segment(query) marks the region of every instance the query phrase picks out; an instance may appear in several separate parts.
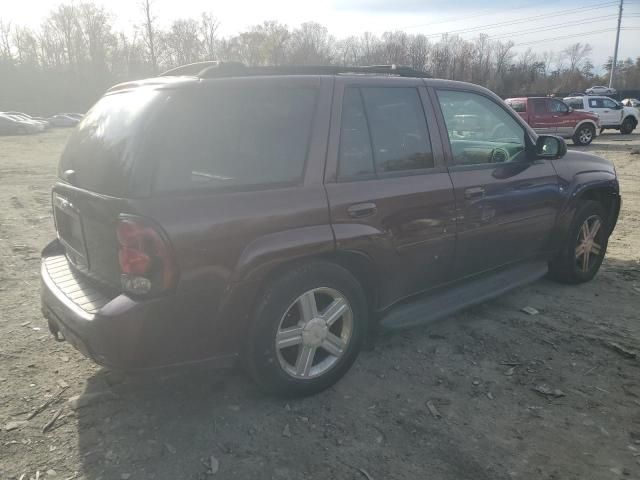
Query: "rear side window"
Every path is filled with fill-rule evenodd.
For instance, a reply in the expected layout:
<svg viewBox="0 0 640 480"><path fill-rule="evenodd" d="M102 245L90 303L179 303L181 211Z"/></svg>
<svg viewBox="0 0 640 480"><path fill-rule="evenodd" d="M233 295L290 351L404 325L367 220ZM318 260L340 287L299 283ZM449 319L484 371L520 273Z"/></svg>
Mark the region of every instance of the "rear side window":
<svg viewBox="0 0 640 480"><path fill-rule="evenodd" d="M547 113L547 103L546 99L534 99L532 100L533 104L533 107L534 113L542 114L543 113Z"/></svg>
<svg viewBox="0 0 640 480"><path fill-rule="evenodd" d="M198 92L178 92L169 99L160 121L152 135L158 141L151 148L151 155L159 159L154 190L166 192L204 188L240 190L301 183L304 170L317 97L317 87L278 87L256 85L239 88L224 87Z"/></svg>
<svg viewBox="0 0 640 480"><path fill-rule="evenodd" d="M565 103L571 107L575 109L584 109L583 99L579 98L575 98L573 99L569 99L565 100Z"/></svg>
<svg viewBox="0 0 640 480"><path fill-rule="evenodd" d="M434 167L434 161L425 117L417 88L380 87L372 88L351 88L345 89L342 116L339 161L339 178L344 179L360 176L426 169Z"/></svg>

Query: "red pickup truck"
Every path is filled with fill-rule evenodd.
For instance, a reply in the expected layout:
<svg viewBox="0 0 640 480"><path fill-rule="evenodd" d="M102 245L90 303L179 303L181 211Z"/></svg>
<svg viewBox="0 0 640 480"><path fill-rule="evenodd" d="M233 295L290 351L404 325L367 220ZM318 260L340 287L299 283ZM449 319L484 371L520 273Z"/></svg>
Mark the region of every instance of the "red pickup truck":
<svg viewBox="0 0 640 480"><path fill-rule="evenodd" d="M525 97L521 98L511 98L504 100L539 134L554 134L566 138L571 138L576 145L588 145L596 136L600 129L600 120L597 114L574 110L562 101L558 99L545 97Z"/></svg>

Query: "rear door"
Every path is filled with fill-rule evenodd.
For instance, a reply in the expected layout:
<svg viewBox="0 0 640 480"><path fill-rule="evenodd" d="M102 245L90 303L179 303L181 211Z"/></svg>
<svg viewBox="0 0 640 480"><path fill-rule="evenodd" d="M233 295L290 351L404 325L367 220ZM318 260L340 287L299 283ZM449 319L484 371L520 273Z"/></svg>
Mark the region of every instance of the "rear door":
<svg viewBox="0 0 640 480"><path fill-rule="evenodd" d="M370 258L376 267L382 286L378 300L379 307L384 307L403 297L431 288L448 280L451 268L455 242L454 198L452 184L443 161L443 152L432 108L426 98L426 91L422 80L405 78L401 79L338 77L336 81L327 166L325 180L330 207L331 220L339 251L352 251Z"/></svg>
<svg viewBox="0 0 640 480"><path fill-rule="evenodd" d="M556 119L553 118L553 113L550 111L548 102L546 98L534 98L530 100L531 111L529 117L529 124L537 133L546 134L556 134L557 132Z"/></svg>
<svg viewBox="0 0 640 480"><path fill-rule="evenodd" d="M558 181L554 167L549 160L529 159L526 150L525 130L511 111L491 97L473 91L437 89L432 91L435 104L440 105L439 120L446 141L445 149L450 165L449 169L454 187L457 213L457 233L456 255L453 270L454 278L462 278L494 269L503 265L533 257L546 250L560 201ZM482 128L476 132L462 135L451 126L455 124L454 113L462 109L474 113L482 119Z"/></svg>

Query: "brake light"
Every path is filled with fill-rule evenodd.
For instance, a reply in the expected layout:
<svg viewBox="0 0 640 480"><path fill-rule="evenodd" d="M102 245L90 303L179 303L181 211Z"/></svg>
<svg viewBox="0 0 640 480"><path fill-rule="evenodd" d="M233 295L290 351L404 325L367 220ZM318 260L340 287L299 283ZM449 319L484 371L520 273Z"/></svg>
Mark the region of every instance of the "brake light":
<svg viewBox="0 0 640 480"><path fill-rule="evenodd" d="M122 286L125 291L140 295L159 292L169 289L175 284L176 272L175 263L168 243L154 226L148 221L140 217L126 216L119 219L116 232L119 246L118 257L121 273Z"/></svg>

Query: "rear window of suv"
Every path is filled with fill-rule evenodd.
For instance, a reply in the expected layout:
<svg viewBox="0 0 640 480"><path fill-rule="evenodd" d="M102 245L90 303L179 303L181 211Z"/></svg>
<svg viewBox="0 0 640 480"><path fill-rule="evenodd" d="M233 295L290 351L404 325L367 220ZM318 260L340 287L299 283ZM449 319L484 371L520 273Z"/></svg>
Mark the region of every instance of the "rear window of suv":
<svg viewBox="0 0 640 480"><path fill-rule="evenodd" d="M308 83L277 85L273 82L238 82L211 87L173 88L161 89L146 87L106 95L90 110L77 130L71 135L59 164L59 174L63 179L67 170L75 171L73 182L78 187L103 194L120 197L138 197L148 195L151 191L168 192L202 189L226 189L239 190L300 183L304 170L317 98L317 87Z"/></svg>
<svg viewBox="0 0 640 480"><path fill-rule="evenodd" d="M241 88L230 86L198 91L177 91L167 99L167 104L154 128L153 135L157 140L148 152L158 162L153 191L165 192L199 189L233 190L254 189L269 186L300 184L304 172L317 96L317 88L309 86L265 86L255 83Z"/></svg>

